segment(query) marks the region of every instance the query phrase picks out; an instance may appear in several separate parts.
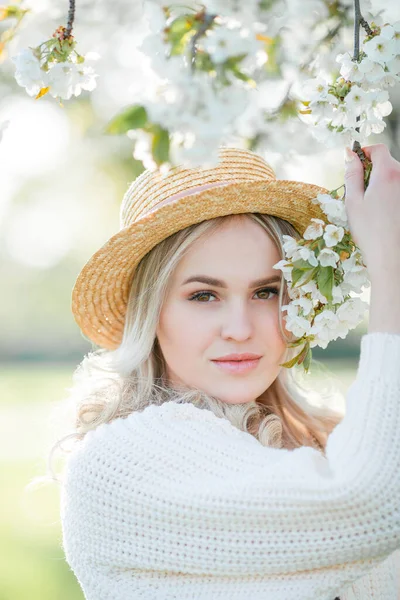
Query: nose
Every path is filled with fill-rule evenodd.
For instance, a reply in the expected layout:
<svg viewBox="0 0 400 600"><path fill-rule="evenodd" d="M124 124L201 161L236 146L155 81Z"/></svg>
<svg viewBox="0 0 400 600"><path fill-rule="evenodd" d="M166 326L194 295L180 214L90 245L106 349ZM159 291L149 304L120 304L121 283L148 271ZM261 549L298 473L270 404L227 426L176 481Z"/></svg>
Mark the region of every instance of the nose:
<svg viewBox="0 0 400 600"><path fill-rule="evenodd" d="M226 304L226 308L221 315L222 320L221 327L221 337L224 339L234 339L238 341L243 341L249 339L253 334L255 325L254 321L255 317L254 313L246 302L239 300Z"/></svg>

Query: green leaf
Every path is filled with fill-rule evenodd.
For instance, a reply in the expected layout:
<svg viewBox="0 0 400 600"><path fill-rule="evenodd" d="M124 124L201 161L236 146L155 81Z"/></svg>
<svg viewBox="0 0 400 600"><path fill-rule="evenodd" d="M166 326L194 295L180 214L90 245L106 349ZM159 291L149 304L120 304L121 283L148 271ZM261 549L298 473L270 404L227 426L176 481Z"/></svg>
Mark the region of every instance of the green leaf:
<svg viewBox="0 0 400 600"><path fill-rule="evenodd" d="M293 266L297 269L306 270L312 269L313 267L308 261L301 259L299 259L293 262Z"/></svg>
<svg viewBox="0 0 400 600"><path fill-rule="evenodd" d="M301 337L301 339L297 340L294 342L289 342L287 345L287 346L292 348L300 345L304 343L304 341Z"/></svg>
<svg viewBox="0 0 400 600"><path fill-rule="evenodd" d="M204 52L198 51L195 58L196 69L207 72L210 72L215 71L215 67L211 59L209 54Z"/></svg>
<svg viewBox="0 0 400 600"><path fill-rule="evenodd" d="M194 16L185 15L181 15L173 20L171 24L167 27L168 39L179 39L183 35L194 28Z"/></svg>
<svg viewBox="0 0 400 600"><path fill-rule="evenodd" d="M224 66L228 69L233 69L237 66L240 61L244 59L247 55L247 53L242 53L242 54L231 56L224 61Z"/></svg>
<svg viewBox="0 0 400 600"><path fill-rule="evenodd" d="M310 269L308 273L306 272L309 270L297 269L293 268L292 273L292 286L294 287L299 282L298 288L299 287L306 284L314 278L319 268L320 267L312 267L310 264Z"/></svg>
<svg viewBox="0 0 400 600"><path fill-rule="evenodd" d="M305 285L310 282L314 278L318 271L320 267L318 266L316 267L315 267L305 276L304 280L301 281L300 285Z"/></svg>
<svg viewBox="0 0 400 600"><path fill-rule="evenodd" d="M160 127L158 131L154 135L152 145L152 154L155 161L158 165L169 161L169 153L170 145L169 134L168 130L164 129Z"/></svg>
<svg viewBox="0 0 400 600"><path fill-rule="evenodd" d="M309 348L307 353L303 362L303 365L305 372L308 372L310 365L312 357L312 352L311 348Z"/></svg>
<svg viewBox="0 0 400 600"><path fill-rule="evenodd" d="M307 351L308 347L307 341L301 352L292 359L291 360L279 365L280 366L287 368L291 368L292 367L300 361L304 360L304 357Z"/></svg>
<svg viewBox="0 0 400 600"><path fill-rule="evenodd" d="M194 16L183 15L176 18L166 29L167 38L171 46L170 56L182 54L191 37L197 32L194 25Z"/></svg>
<svg viewBox="0 0 400 600"><path fill-rule="evenodd" d="M317 280L318 287L321 293L326 297L329 302L332 302L332 292L334 281L334 269L331 265L326 267L320 267L319 270Z"/></svg>
<svg viewBox="0 0 400 600"><path fill-rule="evenodd" d="M304 270L293 268L292 271L291 276L292 274L292 287L293 285L294 287L304 274Z"/></svg>
<svg viewBox="0 0 400 600"><path fill-rule="evenodd" d="M232 73L240 80L246 82L250 82L254 81L253 79L242 72L237 68L239 67L235 67L231 69Z"/></svg>
<svg viewBox="0 0 400 600"><path fill-rule="evenodd" d="M123 134L132 129L142 129L148 124L148 118L146 110L142 105L133 105L124 110L123 112L115 116L107 125L104 132L111 134Z"/></svg>
<svg viewBox="0 0 400 600"><path fill-rule="evenodd" d="M307 340L302 351L299 356L298 361L298 365L302 364L306 357L308 353L309 349L309 343Z"/></svg>

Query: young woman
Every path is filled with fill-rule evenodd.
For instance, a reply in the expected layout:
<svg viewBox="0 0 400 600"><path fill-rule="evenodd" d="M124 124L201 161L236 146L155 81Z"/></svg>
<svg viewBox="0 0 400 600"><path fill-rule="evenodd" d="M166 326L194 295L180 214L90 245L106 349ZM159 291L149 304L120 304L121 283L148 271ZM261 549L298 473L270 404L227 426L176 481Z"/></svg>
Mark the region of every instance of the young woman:
<svg viewBox="0 0 400 600"><path fill-rule="evenodd" d="M397 600L400 588L396 578L396 551L400 546L400 301L400 165L382 143L363 148L374 164L370 184L364 194L362 163L355 154L346 171L346 208L353 238L362 252L372 284L368 334L363 335L357 375L347 394L345 416L312 406L302 394L291 369L279 366L298 352L287 344L293 339L282 321L281 306L289 301L287 283L274 266L283 256L283 234L299 238L313 217L325 218L312 199L323 189L310 184L277 180L269 165L253 152L222 147L218 166L208 169L176 167L165 176L145 171L129 188L121 207L121 229L86 263L73 290L73 313L84 335L97 345L76 370L72 399L75 404L75 444L67 460L62 482L61 513L64 551L87 600L249 599L254 600L347 600Z"/></svg>

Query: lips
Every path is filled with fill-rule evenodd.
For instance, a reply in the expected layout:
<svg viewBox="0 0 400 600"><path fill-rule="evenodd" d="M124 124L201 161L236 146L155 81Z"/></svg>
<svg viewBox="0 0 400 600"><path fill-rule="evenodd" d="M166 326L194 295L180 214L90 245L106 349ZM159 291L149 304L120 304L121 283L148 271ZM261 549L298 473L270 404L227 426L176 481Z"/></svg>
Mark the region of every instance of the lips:
<svg viewBox="0 0 400 600"><path fill-rule="evenodd" d="M262 357L254 359L246 360L212 360L213 364L218 368L228 373L235 374L245 374L252 370L257 368L259 363Z"/></svg>
<svg viewBox="0 0 400 600"><path fill-rule="evenodd" d="M231 354L220 357L213 359L214 361L223 362L235 362L248 361L255 360L261 358L261 355L258 355L254 353L243 353L239 354L235 353L237 354Z"/></svg>

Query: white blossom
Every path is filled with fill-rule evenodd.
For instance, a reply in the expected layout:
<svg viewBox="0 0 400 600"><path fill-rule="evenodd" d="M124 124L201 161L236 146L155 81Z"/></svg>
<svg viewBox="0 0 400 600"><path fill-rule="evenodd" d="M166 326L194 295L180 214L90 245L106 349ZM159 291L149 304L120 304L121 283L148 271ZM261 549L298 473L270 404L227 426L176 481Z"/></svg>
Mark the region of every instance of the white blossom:
<svg viewBox="0 0 400 600"><path fill-rule="evenodd" d="M362 257L358 252L355 252L348 258L340 263L344 274L343 282L342 286L349 291L353 291L361 294L363 287L369 287L370 283L368 272L365 266L359 263Z"/></svg>
<svg viewBox="0 0 400 600"><path fill-rule="evenodd" d="M326 202L330 201L332 198L333 197L329 194L323 194L319 193L316 197L312 199L312 203L315 204L323 205Z"/></svg>
<svg viewBox="0 0 400 600"><path fill-rule="evenodd" d="M306 316L310 314L314 307L313 303L310 299L303 296L303 297L297 299L291 302L291 305L295 306L299 306L302 310L303 315Z"/></svg>
<svg viewBox="0 0 400 600"><path fill-rule="evenodd" d="M346 323L349 327L353 328L357 326L363 318L364 314L368 307L368 303L364 302L359 298L350 298L339 306L336 312L336 314L339 320Z"/></svg>
<svg viewBox="0 0 400 600"><path fill-rule="evenodd" d="M48 87L47 78L47 73L41 69L40 63L37 57L33 53L31 48L24 48L16 55L11 58L16 67L15 76L18 85L25 88L27 93L31 96L36 96L42 88Z"/></svg>
<svg viewBox="0 0 400 600"><path fill-rule="evenodd" d="M374 119L374 118L382 120L384 116L388 116L392 111L392 105L389 99L389 94L387 90L376 90L371 93L370 105L366 107L366 113L367 119Z"/></svg>
<svg viewBox="0 0 400 600"><path fill-rule="evenodd" d="M30 48L21 50L21 52L12 58L16 66L15 78L18 84L26 89L27 93L31 96L35 96L44 88L50 87L49 92L53 97L68 99L73 95L76 96L80 95L82 89L92 91L96 86L96 81L97 75L92 66L88 63L93 60L97 60L100 57L95 53L88 53L87 58L83 63L79 63L70 61L50 63L47 72L42 67L41 63Z"/></svg>
<svg viewBox="0 0 400 600"><path fill-rule="evenodd" d="M218 160L218 148L220 139L214 135L209 131L205 131L200 139L190 135L184 136L184 140L177 145L173 141L170 152L174 164L189 165L196 165L203 166L208 165L213 166ZM172 139L174 140L175 136L173 134Z"/></svg>
<svg viewBox="0 0 400 600"><path fill-rule="evenodd" d="M346 95L345 100L346 110L358 116L366 109L370 102L370 94L357 85L353 85L349 93Z"/></svg>
<svg viewBox="0 0 400 600"><path fill-rule="evenodd" d="M310 332L311 326L309 320L304 317L300 316L288 316L285 320L285 326L287 330L292 332L296 337L302 337Z"/></svg>
<svg viewBox="0 0 400 600"><path fill-rule="evenodd" d="M393 85L400 80L399 73L400 75L400 49L397 55L391 60L387 62L386 66L389 72L385 72L385 81L388 80L388 85Z"/></svg>
<svg viewBox="0 0 400 600"><path fill-rule="evenodd" d="M257 21L262 20L263 16L259 6L259 0L250 0L246 1L245 11L241 0L207 0L207 6L208 12L217 14L237 22L250 25Z"/></svg>
<svg viewBox="0 0 400 600"><path fill-rule="evenodd" d="M346 210L346 206L344 201L339 199L334 199L331 195L327 194L320 194L311 202L319 204L322 210L327 216L330 222L335 225L339 227L348 227L348 222Z"/></svg>
<svg viewBox="0 0 400 600"><path fill-rule="evenodd" d="M373 133L378 134L382 132L385 128L386 124L383 120L378 117L374 116L370 116L369 119L364 118L359 122L359 126L360 132L363 136L368 136Z"/></svg>
<svg viewBox="0 0 400 600"><path fill-rule="evenodd" d="M288 265L286 260L282 259L271 268L277 269L282 271L284 279L289 282L293 281L292 280L292 273L293 267L292 267Z"/></svg>
<svg viewBox="0 0 400 600"><path fill-rule="evenodd" d="M320 292L315 281L311 279L307 284L303 284L299 289L304 293L306 293L310 295L316 302L320 302L323 304L327 304L328 302L327 298Z"/></svg>
<svg viewBox="0 0 400 600"><path fill-rule="evenodd" d="M303 235L303 238L307 240L314 240L322 236L323 234L325 224L323 220L315 218L311 218L312 223L308 226Z"/></svg>
<svg viewBox="0 0 400 600"><path fill-rule="evenodd" d="M338 285L336 286L334 285L332 289L332 300L334 304L338 304L344 301L345 292L342 286Z"/></svg>
<svg viewBox="0 0 400 600"><path fill-rule="evenodd" d="M263 44L256 39L254 32L247 28L243 28L234 24L228 24L226 26L222 25L208 31L206 36L201 39L200 47L210 54L212 61L217 64L225 62L228 58L244 54L248 54L253 55L263 48Z"/></svg>
<svg viewBox="0 0 400 600"><path fill-rule="evenodd" d="M324 235L323 236L326 246L331 247L335 246L342 240L345 233L343 227L338 227L332 224L326 226Z"/></svg>
<svg viewBox="0 0 400 600"><path fill-rule="evenodd" d="M350 286L351 290L361 294L363 287L368 287L369 281L368 274L366 268L360 265L349 271L344 274L344 284Z"/></svg>
<svg viewBox="0 0 400 600"><path fill-rule="evenodd" d="M331 95L328 89L329 81L320 76L315 78L310 78L303 83L302 88L302 93L305 99L312 102L328 101L331 99Z"/></svg>
<svg viewBox="0 0 400 600"><path fill-rule="evenodd" d="M284 241L283 246L284 251L287 258L291 258L296 250L298 249L298 244L296 239L291 236L284 234L282 237Z"/></svg>
<svg viewBox="0 0 400 600"><path fill-rule="evenodd" d="M299 247L293 255L292 260L295 261L301 259L302 259L309 262L311 266L318 266L318 261L315 255L314 251L313 251L306 247Z"/></svg>
<svg viewBox="0 0 400 600"><path fill-rule="evenodd" d="M372 60L381 64L385 64L386 61L391 60L396 53L396 41L393 39L389 39L381 34L374 37L363 44L363 48L368 57Z"/></svg>
<svg viewBox="0 0 400 600"><path fill-rule="evenodd" d="M340 74L347 80L358 82L362 81L364 78L364 74L360 68L361 64L357 61L353 61L351 56L348 52L341 54L337 55L336 62L339 62L341 65L340 70Z"/></svg>
<svg viewBox="0 0 400 600"><path fill-rule="evenodd" d="M79 96L82 90L92 91L96 86L96 81L97 75L92 67L84 64L78 64L70 62L55 63L48 72L47 82L50 87L49 93L55 98L59 97L63 99L70 99L72 95Z"/></svg>
<svg viewBox="0 0 400 600"><path fill-rule="evenodd" d="M373 61L367 57L364 57L359 66L360 73L363 74L363 79L362 81L375 84L379 84L385 75L384 67L379 63Z"/></svg>
<svg viewBox="0 0 400 600"><path fill-rule="evenodd" d="M210 138L210 133L214 141L214 151L216 151L223 135L231 129L235 120L246 105L248 93L241 85L231 85L218 90L214 89L212 81L205 72L196 73L194 77L190 73L181 71L177 73L174 81L160 81L153 91L151 99L145 101L145 106L151 122L159 123L171 132L179 132L190 136L187 148L192 148L195 142L200 146L203 142L207 144Z"/></svg>
<svg viewBox="0 0 400 600"><path fill-rule="evenodd" d="M148 132L138 129L136 129L127 131L127 136L135 142L134 149L132 154L135 159L141 161L145 169L149 169L151 171L155 171L157 168L157 164L153 157L152 150L153 136ZM160 174L166 174L169 170L169 164L162 164L159 168L160 170Z"/></svg>
<svg viewBox="0 0 400 600"><path fill-rule="evenodd" d="M314 322L308 333L317 337L317 344L326 349L327 344L335 338L339 323L339 320L336 314L332 310L325 309L314 318Z"/></svg>
<svg viewBox="0 0 400 600"><path fill-rule="evenodd" d="M334 251L328 248L323 248L325 249L322 249L318 256L318 259L321 265L325 267L328 266L336 267L337 263L340 259L340 256Z"/></svg>

